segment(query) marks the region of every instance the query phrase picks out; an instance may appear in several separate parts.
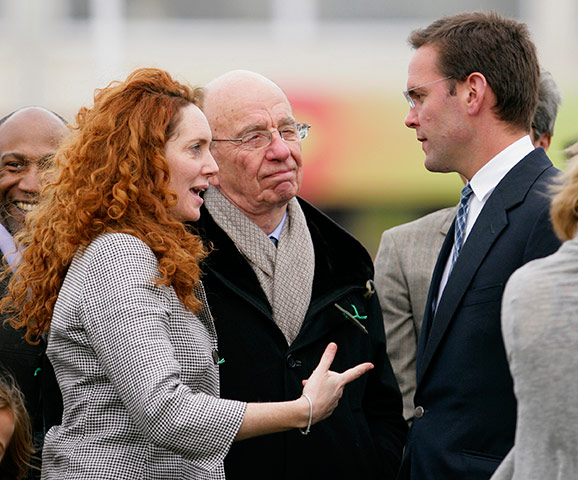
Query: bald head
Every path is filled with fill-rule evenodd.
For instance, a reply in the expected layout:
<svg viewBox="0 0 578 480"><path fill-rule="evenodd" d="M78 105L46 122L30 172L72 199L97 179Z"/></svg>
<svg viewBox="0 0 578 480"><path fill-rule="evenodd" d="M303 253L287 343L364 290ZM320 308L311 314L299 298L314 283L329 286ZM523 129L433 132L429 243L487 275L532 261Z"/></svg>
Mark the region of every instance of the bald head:
<svg viewBox="0 0 578 480"><path fill-rule="evenodd" d="M241 111L246 111L263 102L264 96L269 98L282 99L289 106L289 101L280 87L268 78L260 74L246 70L234 70L225 73L209 82L205 87L205 95L203 103L203 110L211 126L215 137L221 135L223 123L232 115L236 115Z"/></svg>
<svg viewBox="0 0 578 480"><path fill-rule="evenodd" d="M55 113L40 107L27 107L16 111L0 119L0 222L13 234L17 233L24 225L24 218L27 212L33 209L37 203L37 198L40 188L40 175L42 169L55 153L62 139L67 132L65 121Z"/></svg>
<svg viewBox="0 0 578 480"><path fill-rule="evenodd" d="M59 128L62 127L66 127L67 121L62 117L56 113L43 107L37 106L28 106L16 110L6 115L0 119L0 126L4 124L9 119L15 116L18 117L26 117L49 118L55 121L59 124Z"/></svg>

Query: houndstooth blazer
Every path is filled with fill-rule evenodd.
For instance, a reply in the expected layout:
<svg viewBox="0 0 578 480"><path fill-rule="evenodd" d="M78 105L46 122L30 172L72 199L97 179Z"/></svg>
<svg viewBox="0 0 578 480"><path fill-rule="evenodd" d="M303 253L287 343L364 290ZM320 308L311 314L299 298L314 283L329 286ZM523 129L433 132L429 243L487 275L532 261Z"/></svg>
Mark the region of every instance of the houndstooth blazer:
<svg viewBox="0 0 578 480"><path fill-rule="evenodd" d="M63 394L64 410L62 425L54 427L47 433L43 455L42 479L124 479L224 479L223 460L241 424L246 406L243 402L219 399L218 368L212 355L217 347L216 334L210 313L206 307L196 316L186 310L171 287L155 286L153 279L159 277L157 260L148 246L130 235L116 233L99 236L71 264L56 303L48 340L48 354L52 362ZM204 293L201 287L198 293L204 302Z"/></svg>

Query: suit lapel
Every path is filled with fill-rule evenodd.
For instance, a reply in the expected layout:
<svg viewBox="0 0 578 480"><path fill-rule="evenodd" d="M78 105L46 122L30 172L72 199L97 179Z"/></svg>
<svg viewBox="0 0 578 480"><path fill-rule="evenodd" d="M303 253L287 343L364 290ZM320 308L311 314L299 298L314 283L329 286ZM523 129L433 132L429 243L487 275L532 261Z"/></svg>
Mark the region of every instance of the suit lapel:
<svg viewBox="0 0 578 480"><path fill-rule="evenodd" d="M457 309L473 278L488 252L508 223L504 206L500 194L492 197L485 206L468 237L449 277L435 314L427 342L424 346L423 355L420 363L422 364L421 373L425 371L441 341ZM453 243L453 227L450 234L449 251ZM442 273L445 266L445 261L440 269ZM450 254L448 250L445 259Z"/></svg>
<svg viewBox="0 0 578 480"><path fill-rule="evenodd" d="M426 365L423 360L427 342L434 319L433 304L434 306L434 299L437 299L439 287L445 266L453 245L453 239L455 228L455 220L451 225L448 231L445 239L442 245L434 270L428 293L421 331L418 339L417 364L417 382L419 385L424 369Z"/></svg>

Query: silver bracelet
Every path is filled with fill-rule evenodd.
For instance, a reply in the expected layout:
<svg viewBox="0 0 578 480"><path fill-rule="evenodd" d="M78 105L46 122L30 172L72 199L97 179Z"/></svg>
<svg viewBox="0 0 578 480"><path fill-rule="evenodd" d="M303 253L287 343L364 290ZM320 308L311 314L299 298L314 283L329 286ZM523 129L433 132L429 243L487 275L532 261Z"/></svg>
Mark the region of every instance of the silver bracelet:
<svg viewBox="0 0 578 480"><path fill-rule="evenodd" d="M300 433L303 435L307 435L310 433L311 423L312 425L313 410L313 406L312 401L309 396L305 393L301 394L308 400L309 404L309 417L308 424L305 430L300 428L299 429Z"/></svg>

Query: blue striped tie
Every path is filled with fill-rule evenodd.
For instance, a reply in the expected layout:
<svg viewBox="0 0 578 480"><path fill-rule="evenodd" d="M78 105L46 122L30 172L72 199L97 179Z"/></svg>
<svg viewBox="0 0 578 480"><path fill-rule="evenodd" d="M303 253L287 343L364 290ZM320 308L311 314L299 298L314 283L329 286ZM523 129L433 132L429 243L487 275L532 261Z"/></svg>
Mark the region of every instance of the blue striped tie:
<svg viewBox="0 0 578 480"><path fill-rule="evenodd" d="M454 249L451 263L450 272L453 268L464 242L466 234L466 226L469 207L469 199L472 193L473 193L469 183L467 183L462 190L460 202L456 218L455 226L454 245Z"/></svg>

